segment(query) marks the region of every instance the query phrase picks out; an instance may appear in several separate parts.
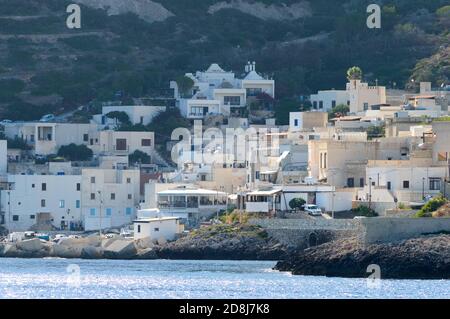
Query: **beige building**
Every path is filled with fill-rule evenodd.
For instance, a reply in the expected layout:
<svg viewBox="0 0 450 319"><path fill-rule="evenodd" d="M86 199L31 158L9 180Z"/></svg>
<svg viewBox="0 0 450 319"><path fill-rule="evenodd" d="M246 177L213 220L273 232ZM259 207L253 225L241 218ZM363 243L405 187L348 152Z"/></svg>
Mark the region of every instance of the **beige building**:
<svg viewBox="0 0 450 319"><path fill-rule="evenodd" d="M332 185L338 187L363 187L367 183L366 178L366 167L368 160L380 159L385 160L390 160L405 159L409 156L410 142L409 138L398 138L394 139L382 139L374 141L370 141L338 140L334 139L312 140L308 142L308 164L310 176L319 180L325 180Z"/></svg>

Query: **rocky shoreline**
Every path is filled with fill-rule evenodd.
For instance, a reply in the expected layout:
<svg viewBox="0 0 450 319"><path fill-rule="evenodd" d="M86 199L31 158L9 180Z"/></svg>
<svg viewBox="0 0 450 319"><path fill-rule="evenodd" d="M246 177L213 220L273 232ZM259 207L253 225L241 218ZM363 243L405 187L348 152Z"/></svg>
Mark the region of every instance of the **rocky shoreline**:
<svg viewBox="0 0 450 319"><path fill-rule="evenodd" d="M158 249L158 256L165 259L199 259L222 260L281 260L287 256L287 248L275 240L269 237L266 231L259 227L248 225L238 225L234 226L217 226L212 228L198 229L187 236L176 241L163 246Z"/></svg>
<svg viewBox="0 0 450 319"><path fill-rule="evenodd" d="M367 270L368 266L374 264L380 267L381 279L450 279L450 235L431 235L405 240L398 243L361 245L356 238L351 238L327 243L292 254L286 260L278 262L274 269L282 271L288 271L295 275L302 275L359 278L367 278L371 274Z"/></svg>
<svg viewBox="0 0 450 319"><path fill-rule="evenodd" d="M125 239L117 235L110 238L106 238L95 235L81 238L68 238L57 243L51 242L45 242L37 238L14 243L0 243L0 257L21 258L43 258L48 257L94 259L195 259L238 260L279 260L286 257L286 249L277 242L269 238L264 230L256 226L249 226L241 225L237 226L223 225L219 225L197 230L173 242L167 243L163 241L156 242L148 240L133 240Z"/></svg>

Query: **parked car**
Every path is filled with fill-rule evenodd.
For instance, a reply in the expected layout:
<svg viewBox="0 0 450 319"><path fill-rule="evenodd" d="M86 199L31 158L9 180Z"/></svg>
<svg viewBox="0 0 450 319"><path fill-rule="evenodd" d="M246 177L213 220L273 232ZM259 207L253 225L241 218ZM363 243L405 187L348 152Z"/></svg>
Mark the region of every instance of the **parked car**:
<svg viewBox="0 0 450 319"><path fill-rule="evenodd" d="M53 121L55 120L55 116L52 114L46 114L48 115L44 115L40 120L40 122L48 122Z"/></svg>
<svg viewBox="0 0 450 319"><path fill-rule="evenodd" d="M322 211L317 205L309 204L307 205L305 205L304 208L305 212L312 216L320 216L322 215Z"/></svg>

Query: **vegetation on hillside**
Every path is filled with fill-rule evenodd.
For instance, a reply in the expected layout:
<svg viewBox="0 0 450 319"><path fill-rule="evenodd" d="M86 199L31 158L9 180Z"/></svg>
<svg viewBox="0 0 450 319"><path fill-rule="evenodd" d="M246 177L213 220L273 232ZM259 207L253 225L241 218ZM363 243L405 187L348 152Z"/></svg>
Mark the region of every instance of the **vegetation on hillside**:
<svg viewBox="0 0 450 319"><path fill-rule="evenodd" d="M275 107L300 109L299 97L323 88L343 88L345 81L345 72L350 66L359 65L364 71L363 79L371 83L377 82L392 88L395 82L398 88L409 82L409 77L433 81L434 85L440 85L449 78L448 31L449 25L448 0L427 1L421 0L382 0L382 29L368 29L366 25L368 0L308 1L312 14L298 19L264 20L234 9L224 9L210 15L208 9L216 0L199 0L194 3L178 0L158 0L175 15L162 22L149 23L132 14L109 16L106 11L82 6L82 30L68 30L65 24L65 7L71 0L0 0L0 34L7 39L0 44L0 72L10 89L0 89L0 117L15 120L35 120L47 113L57 113L83 105L95 99L102 101L115 100L125 101L138 96L159 96L167 94L169 80L175 80L187 72L206 69L211 62L220 63L225 70L233 70L240 76L247 61L257 61L257 72L274 78L277 82L277 101L284 101ZM292 4L295 0L271 0L271 5ZM6 16L36 16L28 19L13 19ZM285 111L276 118L285 125Z"/></svg>

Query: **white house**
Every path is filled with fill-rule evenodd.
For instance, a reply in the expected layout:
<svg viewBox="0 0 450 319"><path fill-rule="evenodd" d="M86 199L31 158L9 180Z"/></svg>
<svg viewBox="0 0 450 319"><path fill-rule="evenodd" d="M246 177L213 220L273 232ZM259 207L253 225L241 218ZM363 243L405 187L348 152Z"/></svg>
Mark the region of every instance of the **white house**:
<svg viewBox="0 0 450 319"><path fill-rule="evenodd" d="M11 139L18 138L22 139L31 147L34 154L43 155L56 154L58 150L61 146L73 143L78 145L83 144L89 146L98 143L98 126L95 124L83 124L35 122L17 122L13 123L8 123L4 124L6 136Z"/></svg>
<svg viewBox="0 0 450 319"><path fill-rule="evenodd" d="M127 170L119 169L106 169L90 168L82 170L82 192L81 196L82 204L82 211L84 218L84 225L86 230L95 230L113 227L119 227L130 223L135 219L138 206L141 199L140 192L140 170L131 169Z"/></svg>
<svg viewBox="0 0 450 319"><path fill-rule="evenodd" d="M357 114L368 110L370 106L386 104L386 88L382 86L369 86L368 83L364 83L356 79L348 82L346 86L346 90L332 90L320 91L316 94L311 95L310 99L312 104L312 109L319 111L327 111L340 104L348 105L351 113Z"/></svg>
<svg viewBox="0 0 450 319"><path fill-rule="evenodd" d="M224 71L218 64L211 64L209 68L205 71L197 71L194 76L191 72L184 75L193 80L194 84L191 92L180 92L177 82L172 81L170 85L174 90L178 108L184 117L194 119L201 119L209 115L229 115L232 111L246 106L248 97L255 97L263 93L267 94L273 98L275 95L275 84L274 80L264 78L256 72L256 64L249 62L245 68L245 75L243 79L237 78L233 72Z"/></svg>
<svg viewBox="0 0 450 319"><path fill-rule="evenodd" d="M310 100L312 105L312 109L316 111L326 112L338 105L350 105L349 95L346 90L321 90L316 94L310 95Z"/></svg>
<svg viewBox="0 0 450 319"><path fill-rule="evenodd" d="M181 186L174 189L170 189L158 192L157 195L157 204L162 216L167 216L180 217L189 223L191 222L195 223L202 218L207 218L218 212L227 208L227 194L223 192L184 186Z"/></svg>
<svg viewBox="0 0 450 319"><path fill-rule="evenodd" d="M112 155L127 155L132 153L137 150L141 151L150 155L153 153L155 140L154 136L154 132L136 131L123 131L105 130L99 132L98 143L89 147L93 149L94 153Z"/></svg>
<svg viewBox="0 0 450 319"><path fill-rule="evenodd" d="M45 230L64 229L79 230L82 226L81 199L81 175L8 175L8 183L10 186L8 190L1 191L1 212L4 217L5 225L10 231L25 231L35 226L38 230Z"/></svg>
<svg viewBox="0 0 450 319"><path fill-rule="evenodd" d="M152 240L159 240L162 238L169 241L176 239L176 236L180 234L184 231L184 225L180 223L181 219L177 217L161 217L157 218L144 218L138 219L133 222L134 226L134 240L148 238Z"/></svg>

